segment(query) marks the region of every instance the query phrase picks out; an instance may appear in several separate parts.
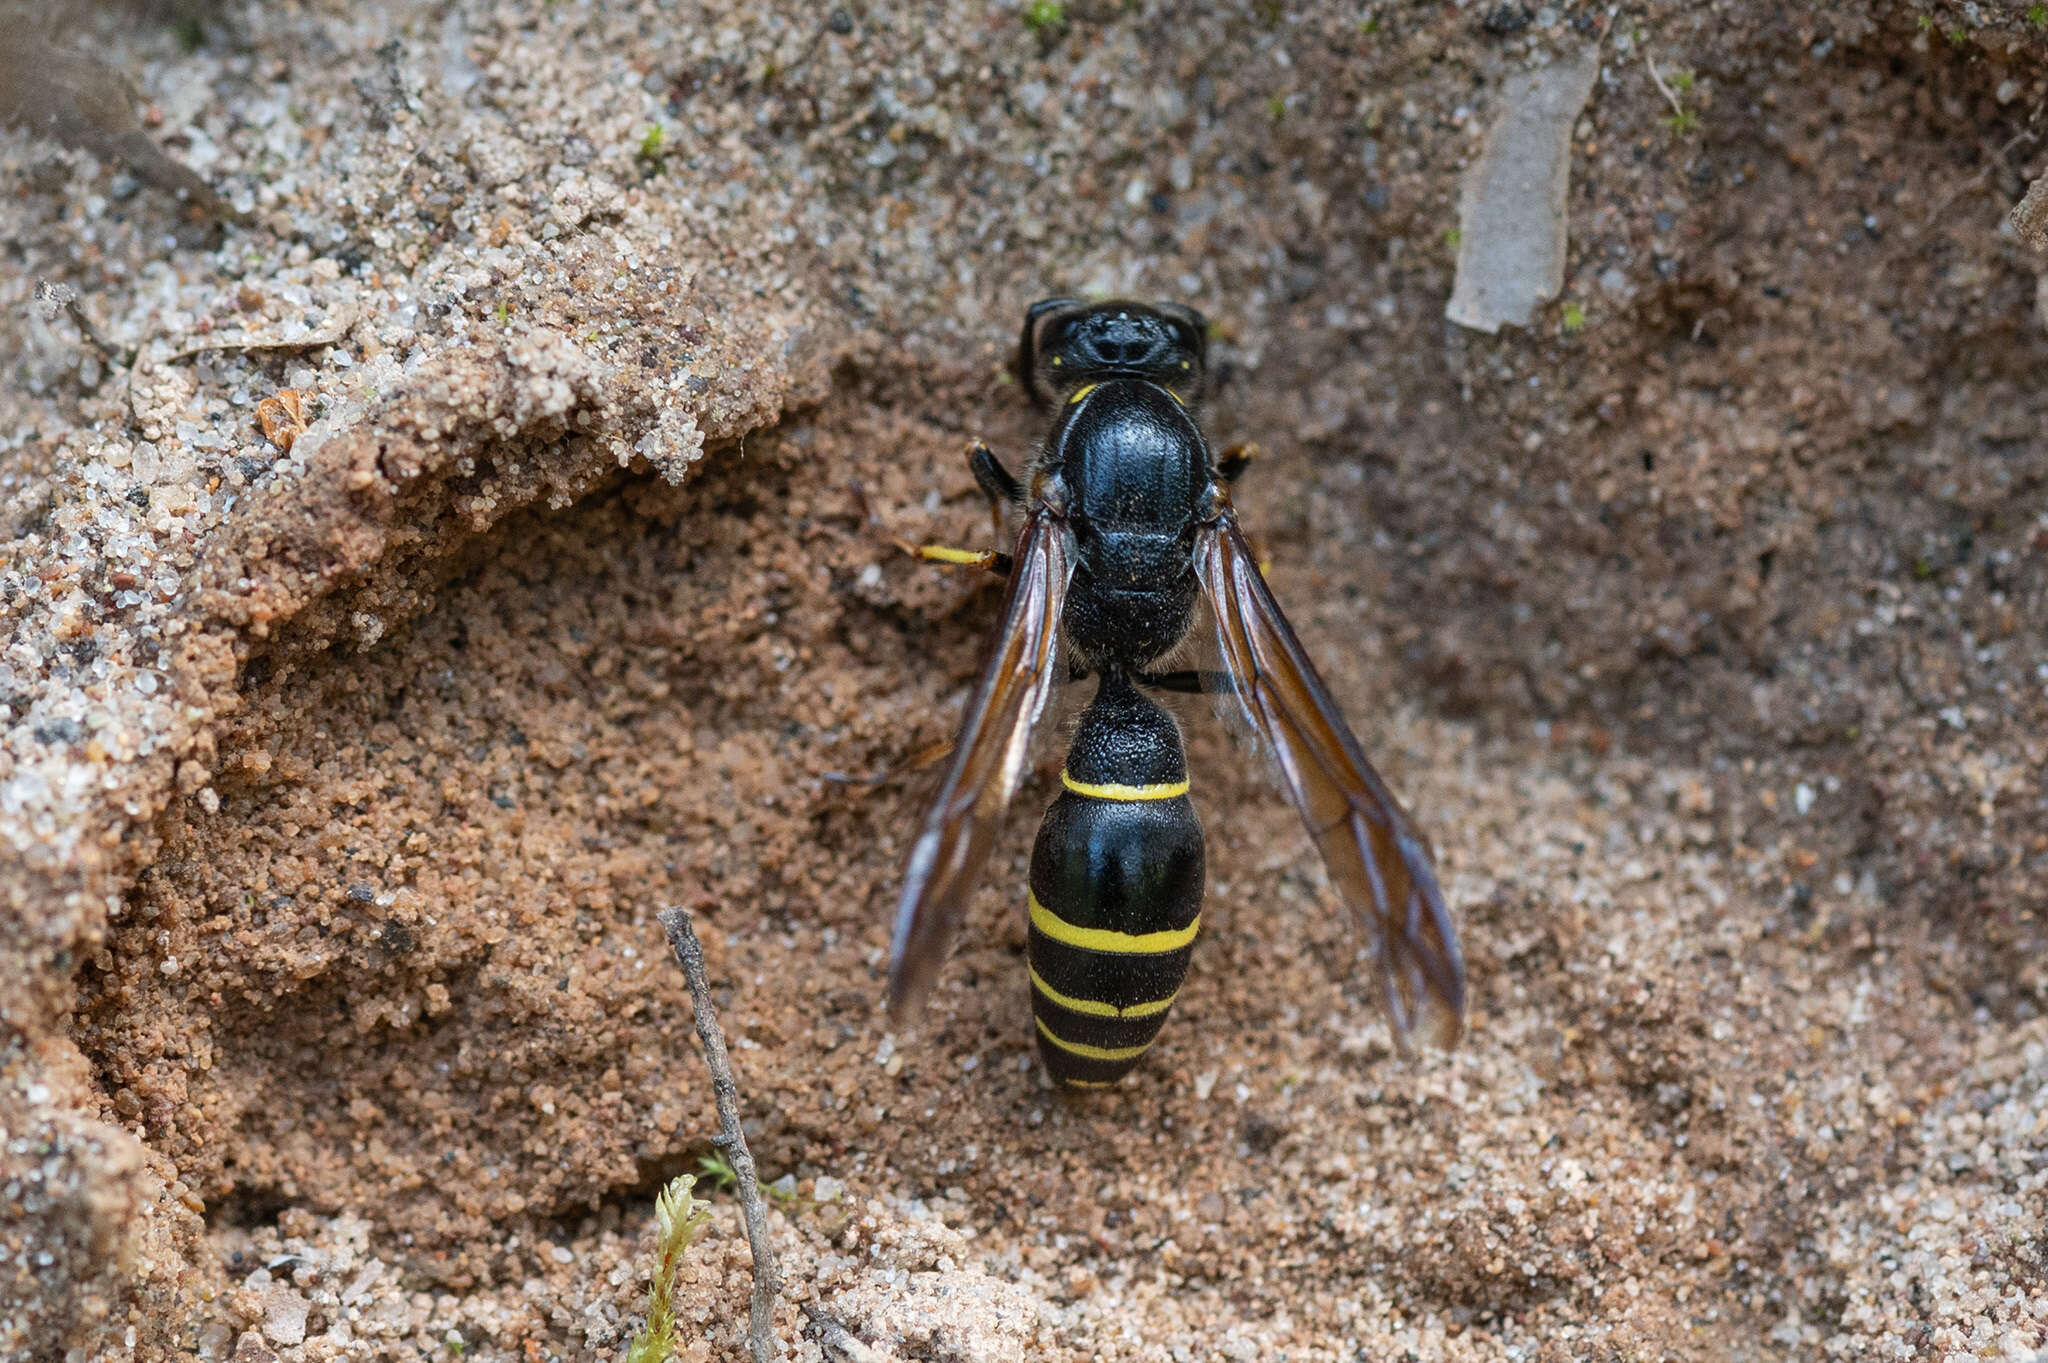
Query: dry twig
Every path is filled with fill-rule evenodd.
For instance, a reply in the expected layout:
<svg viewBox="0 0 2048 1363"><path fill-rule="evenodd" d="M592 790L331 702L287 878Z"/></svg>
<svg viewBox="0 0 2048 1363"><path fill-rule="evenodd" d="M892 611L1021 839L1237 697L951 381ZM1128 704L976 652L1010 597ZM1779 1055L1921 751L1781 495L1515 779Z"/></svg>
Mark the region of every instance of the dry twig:
<svg viewBox="0 0 2048 1363"><path fill-rule="evenodd" d="M38 311L45 321L52 320L60 312L68 316L84 338L98 351L103 360L110 365L124 365L132 362L134 352L122 350L107 339L90 320L80 305L77 291L69 285L48 280L39 280L35 286L33 296Z"/></svg>
<svg viewBox="0 0 2048 1363"><path fill-rule="evenodd" d="M1646 67L1653 83L1662 96L1667 100L1673 111L1673 117L1682 119L1687 116L1687 111L1677 96L1664 81L1646 47L1643 54Z"/></svg>
<svg viewBox="0 0 2048 1363"><path fill-rule="evenodd" d="M2009 215L2010 221L2015 231L2025 243L2037 249L2048 249L2048 172L2044 172L2040 177L2034 180L2019 203L2014 206Z"/></svg>
<svg viewBox="0 0 2048 1363"><path fill-rule="evenodd" d="M773 1309L780 1295L780 1279L768 1233L766 1209L759 1191L756 1168L745 1141L738 1114L738 1095L725 1042L714 1011L701 946L687 910L673 906L658 914L676 958L685 971L692 997L696 1027L712 1077L721 1130L712 1142L724 1152L733 1169L753 1261L753 1282L749 1334L750 1353L754 1363L773 1363L778 1345L773 1330Z"/></svg>

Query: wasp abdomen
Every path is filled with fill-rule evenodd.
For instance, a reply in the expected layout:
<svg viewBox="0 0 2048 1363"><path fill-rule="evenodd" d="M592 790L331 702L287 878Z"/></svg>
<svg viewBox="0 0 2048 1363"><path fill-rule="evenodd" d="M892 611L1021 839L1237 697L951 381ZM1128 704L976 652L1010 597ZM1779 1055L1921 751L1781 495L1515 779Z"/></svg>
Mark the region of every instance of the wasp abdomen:
<svg viewBox="0 0 2048 1363"><path fill-rule="evenodd" d="M1028 957L1040 1050L1050 1076L1064 1086L1093 1087L1113 1083L1131 1069L1159 1031L1184 979L1198 926L1204 879L1202 831L1190 800L1184 753L1173 718L1139 693L1123 673L1108 673L1081 722L1062 777L1065 789L1048 810L1034 848L1030 877Z"/></svg>

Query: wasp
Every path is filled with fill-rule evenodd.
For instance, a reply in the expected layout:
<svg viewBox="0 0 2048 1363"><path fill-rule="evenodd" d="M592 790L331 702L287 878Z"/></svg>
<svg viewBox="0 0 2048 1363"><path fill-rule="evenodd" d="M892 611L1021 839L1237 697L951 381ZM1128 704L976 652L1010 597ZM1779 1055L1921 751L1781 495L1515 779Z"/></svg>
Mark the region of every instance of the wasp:
<svg viewBox="0 0 2048 1363"><path fill-rule="evenodd" d="M1230 488L1249 462L1249 446L1212 453L1198 419L1206 372L1207 323L1186 305L1053 298L1029 307L1019 341L1016 374L1052 426L1022 481L978 441L969 451L970 470L993 505L1023 512L1013 552L981 553L931 546L913 551L927 560L982 565L1008 578L1001 614L950 758L910 854L894 922L890 983L891 1015L902 1021L929 990L1027 765L1027 751L1059 679L1096 679L1035 842L1029 870L1027 964L1039 1050L1049 1076L1064 1089L1108 1088L1131 1070L1159 1032L1187 973L1204 893L1204 849L1178 723L1149 693L1201 691L1228 697L1273 761L1280 783L1319 851L1332 885L1367 941L1396 1037L1452 1045L1462 1028L1465 968L1425 839L1367 759L1270 590L1231 501ZM1220 667L1158 671L1207 617Z"/></svg>

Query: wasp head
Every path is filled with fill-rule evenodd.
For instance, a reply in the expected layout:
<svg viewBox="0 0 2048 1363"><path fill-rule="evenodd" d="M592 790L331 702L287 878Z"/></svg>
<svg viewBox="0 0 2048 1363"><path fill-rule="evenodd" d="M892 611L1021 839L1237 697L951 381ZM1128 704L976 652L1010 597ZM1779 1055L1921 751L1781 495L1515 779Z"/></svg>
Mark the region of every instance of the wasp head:
<svg viewBox="0 0 2048 1363"><path fill-rule="evenodd" d="M1067 297L1037 301L1027 312L1020 341L1016 373L1036 403L1053 405L1078 386L1120 376L1140 377L1167 387L1190 403L1199 396L1204 374L1206 322L1194 309L1175 303L1144 304L1121 300L1089 303Z"/></svg>

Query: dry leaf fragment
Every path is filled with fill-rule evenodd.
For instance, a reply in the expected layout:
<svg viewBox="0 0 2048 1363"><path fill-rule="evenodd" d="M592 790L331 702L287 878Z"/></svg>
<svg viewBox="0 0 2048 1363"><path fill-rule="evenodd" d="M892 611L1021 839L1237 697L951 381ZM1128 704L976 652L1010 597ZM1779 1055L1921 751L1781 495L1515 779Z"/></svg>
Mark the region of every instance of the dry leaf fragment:
<svg viewBox="0 0 2048 1363"><path fill-rule="evenodd" d="M288 453L299 435L306 430L299 391L287 388L257 404L255 415L266 437L282 452Z"/></svg>

